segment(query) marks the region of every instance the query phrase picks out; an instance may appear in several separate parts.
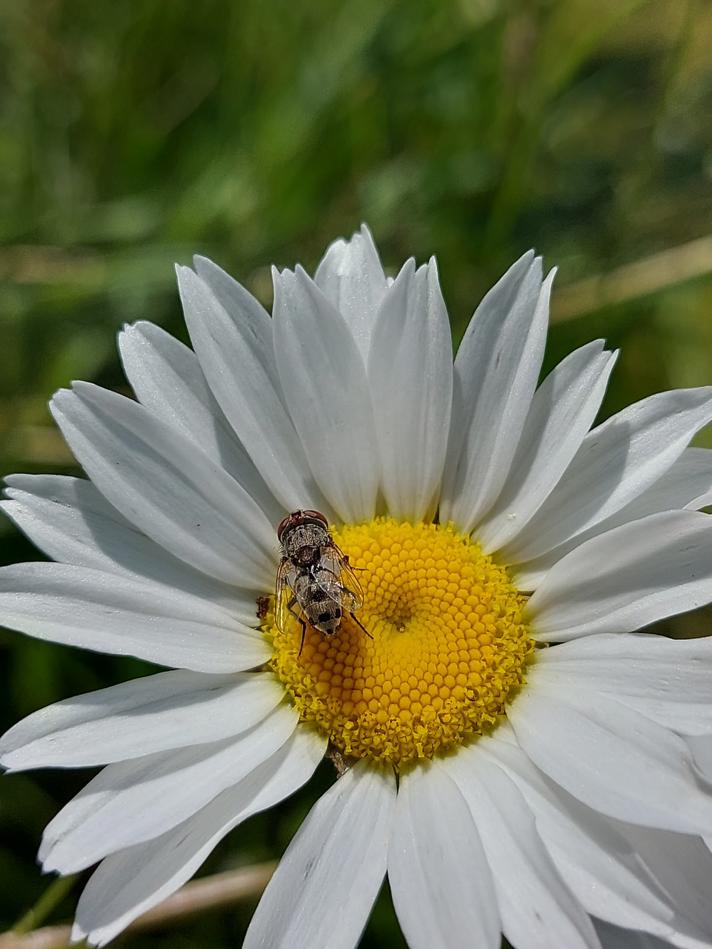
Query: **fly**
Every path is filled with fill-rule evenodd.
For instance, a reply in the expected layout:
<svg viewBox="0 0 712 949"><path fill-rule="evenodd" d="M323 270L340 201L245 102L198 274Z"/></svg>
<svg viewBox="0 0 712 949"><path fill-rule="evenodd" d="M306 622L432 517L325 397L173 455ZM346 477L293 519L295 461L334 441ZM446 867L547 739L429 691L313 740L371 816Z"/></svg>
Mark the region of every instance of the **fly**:
<svg viewBox="0 0 712 949"><path fill-rule="evenodd" d="M363 591L346 556L334 542L329 532L327 518L317 511L299 510L288 515L278 524L277 535L282 547L282 555L277 573L276 588L276 624L281 631L286 632L289 613L300 623L302 631L299 656L302 652L307 625L312 626L328 638L336 634L341 624L344 614L348 614L367 636L372 637L354 614L363 604Z"/></svg>

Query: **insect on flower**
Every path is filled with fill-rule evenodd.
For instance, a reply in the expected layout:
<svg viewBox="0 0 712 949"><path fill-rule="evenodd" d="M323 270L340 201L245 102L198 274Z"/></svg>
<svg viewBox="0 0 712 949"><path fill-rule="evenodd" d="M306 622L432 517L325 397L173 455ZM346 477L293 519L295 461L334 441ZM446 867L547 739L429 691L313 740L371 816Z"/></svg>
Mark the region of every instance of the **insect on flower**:
<svg viewBox="0 0 712 949"><path fill-rule="evenodd" d="M333 636L339 629L344 613L348 614L367 636L373 638L353 613L363 605L363 591L346 556L334 542L329 532L327 519L319 512L311 510L300 510L287 515L277 527L277 535L282 547L282 557L277 571L276 590L276 623L281 631L286 632L289 613L300 623L302 631L299 656L302 650L308 624L327 637Z"/></svg>

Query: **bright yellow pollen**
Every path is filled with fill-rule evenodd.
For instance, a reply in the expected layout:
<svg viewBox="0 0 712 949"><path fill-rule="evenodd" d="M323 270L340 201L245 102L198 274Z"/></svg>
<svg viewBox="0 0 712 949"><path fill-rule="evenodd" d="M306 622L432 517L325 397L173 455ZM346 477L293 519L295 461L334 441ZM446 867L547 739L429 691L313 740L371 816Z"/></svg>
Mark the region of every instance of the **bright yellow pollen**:
<svg viewBox="0 0 712 949"><path fill-rule="evenodd" d="M275 651L270 665L283 683L302 720L316 724L338 750L348 756L385 760L397 765L419 758L429 758L488 730L502 717L507 699L523 682L526 664L535 647L520 616L525 601L512 584L505 570L481 552L479 546L447 526L401 523L389 518L378 518L363 525L347 525L333 531L334 540L347 556L364 590L364 604L357 616L373 638L369 638L347 615L331 639L309 626L300 657L301 628L296 620L285 633L268 624Z"/></svg>

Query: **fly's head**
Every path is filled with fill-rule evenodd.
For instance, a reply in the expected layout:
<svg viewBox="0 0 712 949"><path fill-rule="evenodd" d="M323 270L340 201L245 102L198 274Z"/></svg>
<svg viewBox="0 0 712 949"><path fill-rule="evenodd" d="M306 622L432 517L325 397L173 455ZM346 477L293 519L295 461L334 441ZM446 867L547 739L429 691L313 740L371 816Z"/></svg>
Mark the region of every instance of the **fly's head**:
<svg viewBox="0 0 712 949"><path fill-rule="evenodd" d="M277 535L283 549L283 555L298 567L305 568L316 564L319 560L321 549L330 542L330 536L328 532L328 523L324 515L316 511L306 510L300 510L287 515L280 523L277 529Z"/></svg>

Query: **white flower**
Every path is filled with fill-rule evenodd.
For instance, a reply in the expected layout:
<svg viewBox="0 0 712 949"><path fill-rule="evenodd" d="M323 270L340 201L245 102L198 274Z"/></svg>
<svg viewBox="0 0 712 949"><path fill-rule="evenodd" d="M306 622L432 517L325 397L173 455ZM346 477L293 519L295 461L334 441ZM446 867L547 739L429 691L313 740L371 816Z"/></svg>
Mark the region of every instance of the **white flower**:
<svg viewBox="0 0 712 949"><path fill-rule="evenodd" d="M712 452L685 447L712 416L712 389L678 390L644 399L590 431L616 357L598 340L569 355L539 387L551 282L532 253L521 258L482 301L453 362L449 326L434 260L417 270L411 261L389 282L367 229L329 248L312 281L301 268L276 274L274 316L220 269L201 257L177 274L195 354L149 322L126 327L119 338L123 363L138 402L81 382L52 399L54 416L90 481L50 476L10 477L5 511L54 562L17 565L0 570L0 622L35 637L145 659L174 669L38 710L2 739L2 762L10 769L107 765L48 825L39 854L45 869L69 874L101 861L79 901L74 935L102 945L188 879L222 837L251 815L286 798L309 779L330 745L353 765L316 804L290 845L255 914L246 947L355 947L386 873L406 940L413 948L499 947L501 931L517 949L575 949L600 945L593 918L606 945L712 946L712 856L704 839L712 840L712 639L677 641L637 632L655 621L712 601L712 524L699 509L712 501ZM347 616L332 639L310 628L300 655L298 623L281 630L255 614L257 599L273 591L279 551L274 525L288 512L306 508L324 512L364 587L363 631Z"/></svg>

